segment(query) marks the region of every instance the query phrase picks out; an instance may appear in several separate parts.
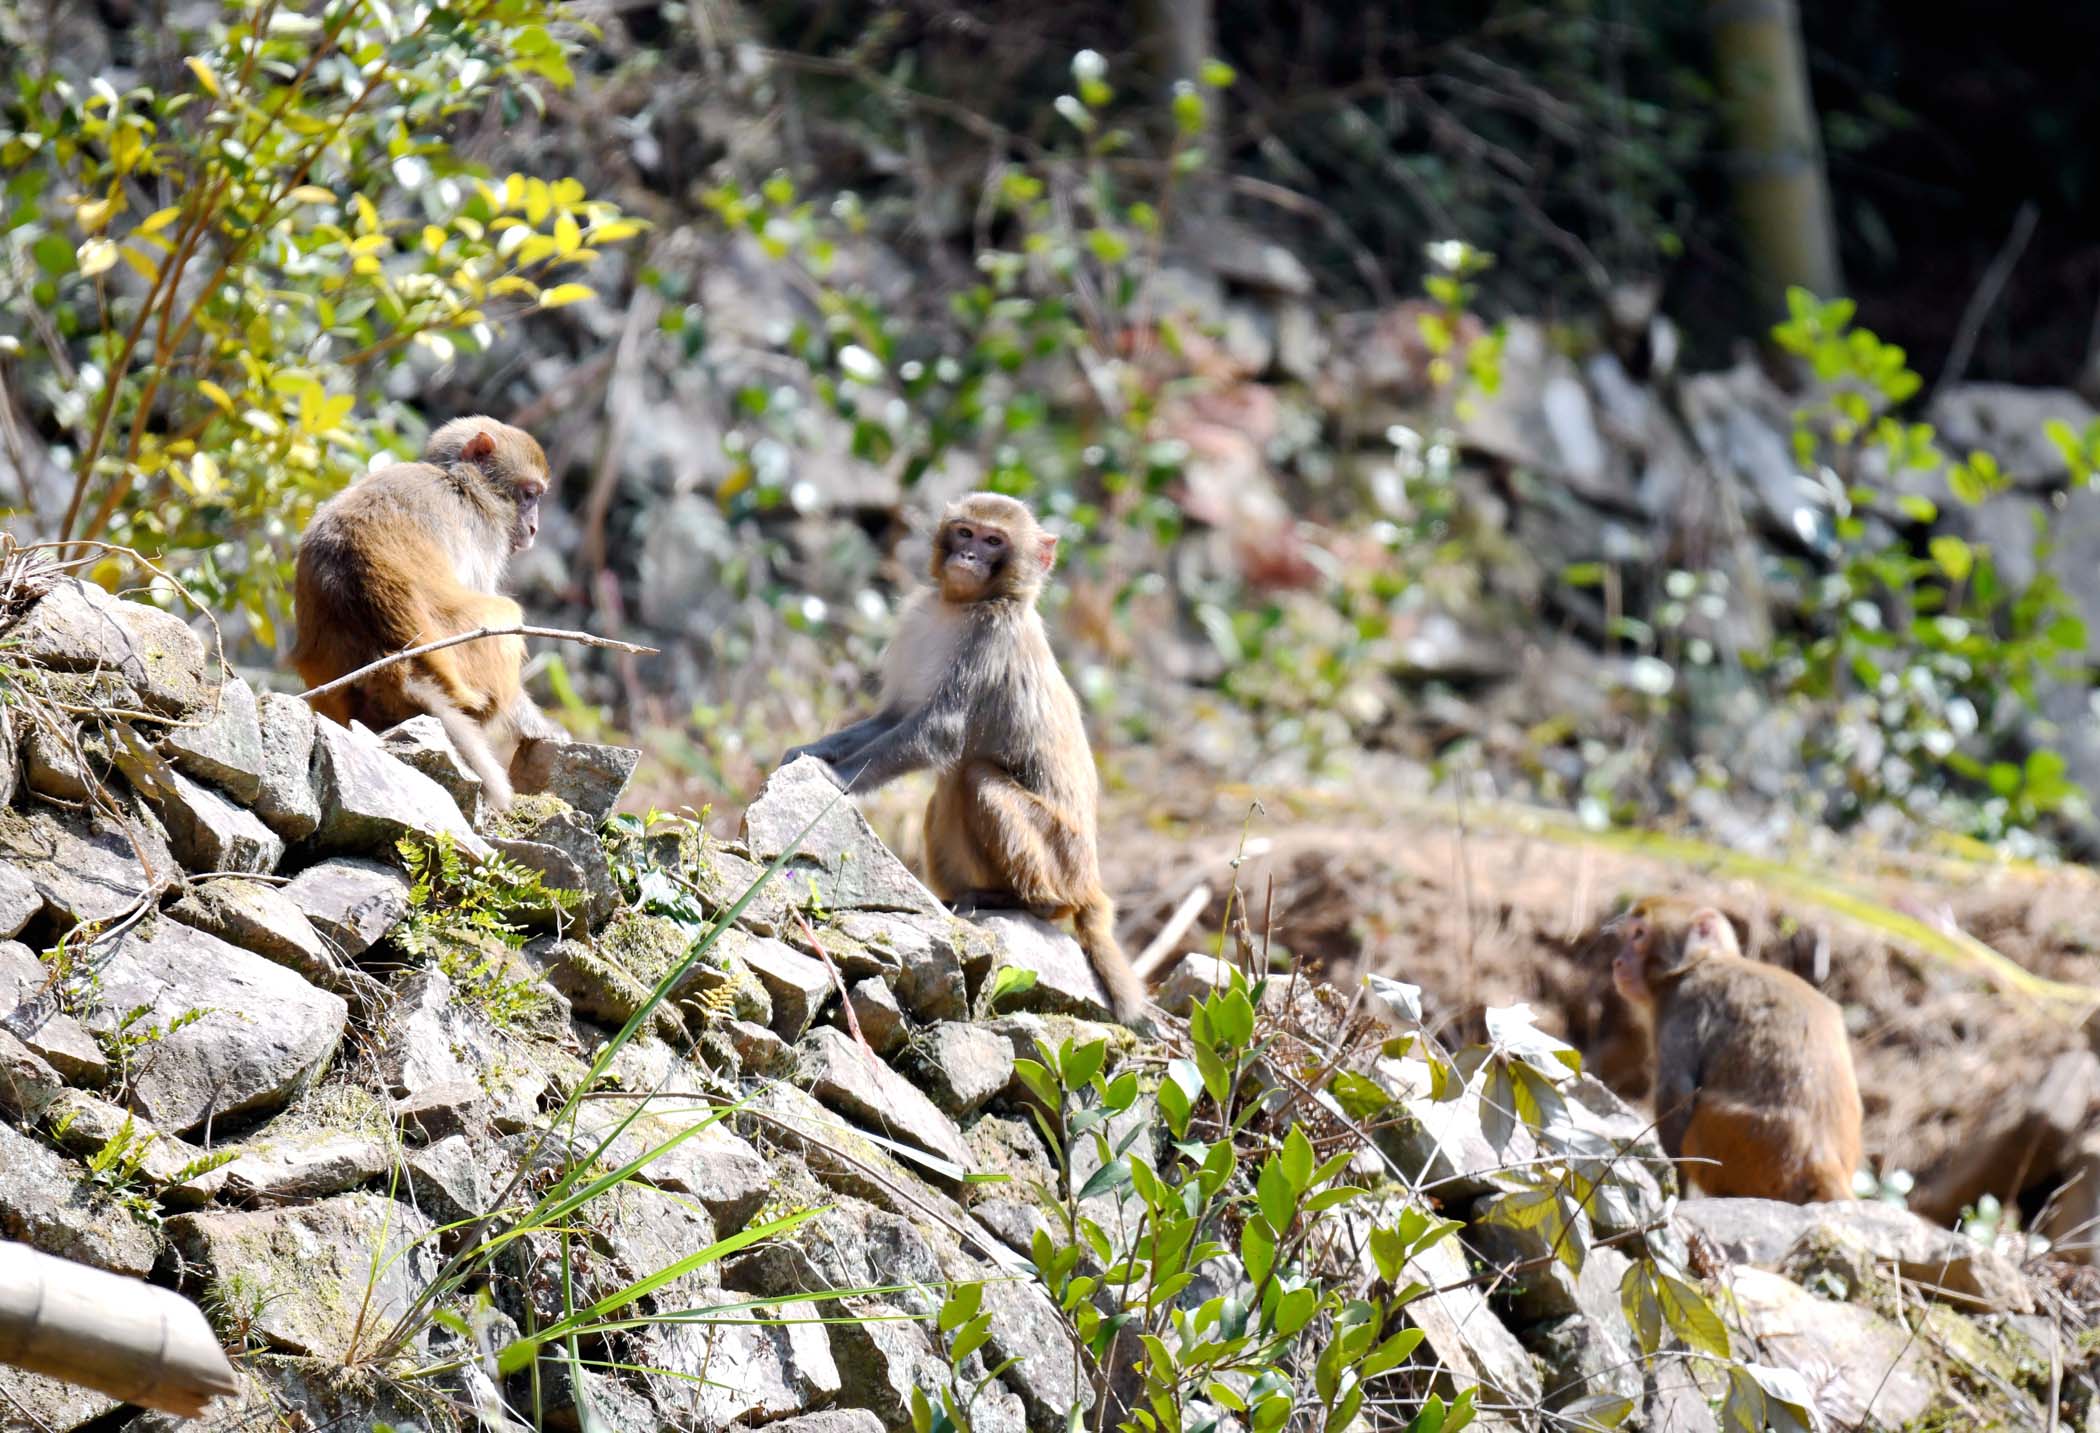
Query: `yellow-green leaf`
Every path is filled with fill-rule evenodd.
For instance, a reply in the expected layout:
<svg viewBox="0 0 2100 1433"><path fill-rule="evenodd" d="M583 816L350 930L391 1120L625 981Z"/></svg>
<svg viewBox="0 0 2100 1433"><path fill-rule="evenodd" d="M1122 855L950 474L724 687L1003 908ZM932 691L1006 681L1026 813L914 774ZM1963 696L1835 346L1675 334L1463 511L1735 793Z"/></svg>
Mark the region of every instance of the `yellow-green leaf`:
<svg viewBox="0 0 2100 1433"><path fill-rule="evenodd" d="M578 283L565 283L542 290L539 299L539 306L544 309L556 308L593 297L595 292L589 285Z"/></svg>
<svg viewBox="0 0 2100 1433"><path fill-rule="evenodd" d="M97 237L84 243L76 250L76 261L81 274L92 277L108 270L118 261L118 248L111 240Z"/></svg>
<svg viewBox="0 0 2100 1433"><path fill-rule="evenodd" d="M150 284L158 279L159 273L157 262L150 256L142 253L127 244L119 250L120 257L137 273Z"/></svg>
<svg viewBox="0 0 2100 1433"><path fill-rule="evenodd" d="M180 211L180 206L169 206L153 213L142 220L134 231L134 236L142 236L154 234L174 221Z"/></svg>
<svg viewBox="0 0 2100 1433"><path fill-rule="evenodd" d="M198 453L191 462L189 474L190 486L198 497L209 497L218 489L221 479L220 470L215 460L208 454Z"/></svg>
<svg viewBox="0 0 2100 1433"><path fill-rule="evenodd" d="M208 380L198 380L197 387L202 393L225 412L232 414L234 406L230 394L218 384Z"/></svg>
<svg viewBox="0 0 2100 1433"><path fill-rule="evenodd" d="M336 196L332 191L320 185L302 184L290 191L288 197L296 202L307 204L332 204L336 202Z"/></svg>
<svg viewBox="0 0 2100 1433"><path fill-rule="evenodd" d="M220 97L222 93L217 77L211 68L202 58L195 56L188 56L185 62L204 90L215 98Z"/></svg>
<svg viewBox="0 0 2100 1433"><path fill-rule="evenodd" d="M573 217L565 213L557 218L554 228L554 237L558 252L565 256L573 254L581 243L581 231Z"/></svg>

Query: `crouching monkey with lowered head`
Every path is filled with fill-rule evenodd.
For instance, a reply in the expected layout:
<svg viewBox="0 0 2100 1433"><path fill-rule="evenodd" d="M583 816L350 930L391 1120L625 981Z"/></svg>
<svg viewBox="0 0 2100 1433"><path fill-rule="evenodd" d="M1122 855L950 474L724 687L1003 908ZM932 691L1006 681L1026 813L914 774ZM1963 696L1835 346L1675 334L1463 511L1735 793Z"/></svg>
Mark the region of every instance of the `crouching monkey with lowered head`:
<svg viewBox="0 0 2100 1433"><path fill-rule="evenodd" d="M519 605L495 592L509 558L533 545L549 476L545 456L532 436L488 417L467 417L448 422L431 435L422 462L393 464L358 480L319 509L302 539L297 559L294 597L297 639L291 660L310 689L392 653L481 627L514 627L523 621ZM499 812L511 803L511 785L493 746L523 738L564 739L521 688L524 639L514 635L478 639L391 665L313 703L320 713L346 725L354 719L380 731L423 712L438 716L458 751L480 776L488 803Z"/></svg>
<svg viewBox="0 0 2100 1433"><path fill-rule="evenodd" d="M1076 696L1058 666L1034 603L1056 558L1057 538L1042 529L1024 504L1002 495L978 492L949 505L936 531L930 568L935 587L912 595L884 656L879 713L787 755L823 759L852 792L870 790L912 770L933 768L939 775L924 817L928 883L943 900L963 906L1024 908L1050 919L1071 916L1079 939L1124 1023L1143 1023L1146 993L1114 938L1114 906L1101 885L1096 847L1098 781Z"/></svg>
<svg viewBox="0 0 2100 1433"><path fill-rule="evenodd" d="M1835 1003L1790 971L1743 958L1728 918L1713 909L1700 909L1675 926L1655 904L1642 904L1614 923L1621 943L1613 961L1613 980L1621 994L1651 1015L1656 1068L1654 1089L1660 1139L1669 1157L1688 1161L1683 1170L1710 1195L1761 1197L1800 1203L1848 1198L1861 1154L1862 1108L1841 1011Z"/></svg>

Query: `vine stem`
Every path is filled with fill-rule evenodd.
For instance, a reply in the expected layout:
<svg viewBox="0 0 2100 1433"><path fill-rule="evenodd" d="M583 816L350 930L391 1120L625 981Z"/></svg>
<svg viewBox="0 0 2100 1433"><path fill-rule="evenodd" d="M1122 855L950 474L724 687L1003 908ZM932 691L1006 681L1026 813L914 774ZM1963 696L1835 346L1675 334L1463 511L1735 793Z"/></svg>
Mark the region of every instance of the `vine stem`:
<svg viewBox="0 0 2100 1433"><path fill-rule="evenodd" d="M300 694L307 702L352 684L390 666L436 651L479 639L507 636L539 637L566 641L639 655L655 655L659 649L603 637L579 631L528 625L481 627L390 654L344 675Z"/></svg>

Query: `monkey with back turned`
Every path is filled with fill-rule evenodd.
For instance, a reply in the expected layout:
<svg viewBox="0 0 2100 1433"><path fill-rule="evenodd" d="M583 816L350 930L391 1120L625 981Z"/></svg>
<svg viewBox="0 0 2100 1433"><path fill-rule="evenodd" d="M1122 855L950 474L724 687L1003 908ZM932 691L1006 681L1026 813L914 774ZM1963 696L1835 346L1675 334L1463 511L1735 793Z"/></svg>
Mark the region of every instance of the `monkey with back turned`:
<svg viewBox="0 0 2100 1433"><path fill-rule="evenodd" d="M534 544L549 473L544 453L531 435L486 416L450 421L431 434L422 462L392 464L358 480L320 507L302 539L296 565L294 667L311 689L392 653L481 627L517 626L524 615L516 602L495 592L510 557ZM423 712L437 716L460 754L479 775L487 802L498 813L511 804L511 784L494 746L521 738L566 739L522 690L523 638L514 635L478 639L392 665L314 703L319 713L346 725L354 719L380 731Z"/></svg>
<svg viewBox="0 0 2100 1433"><path fill-rule="evenodd" d="M1643 903L1611 924L1620 941L1611 972L1618 991L1651 1019L1657 1128L1665 1151L1707 1194L1810 1202L1849 1198L1861 1155L1862 1107L1841 1010L1835 1003L1790 971L1744 958L1727 917L1709 907L1673 924L1657 903Z"/></svg>
<svg viewBox="0 0 2100 1433"><path fill-rule="evenodd" d="M938 777L924 817L928 885L946 902L980 908L1019 907L1053 920L1068 916L1121 1021L1145 1021L1146 991L1115 940L1113 904L1100 882L1095 811L1099 784L1076 695L1057 664L1035 604L1056 557L1057 537L1044 531L1024 504L1003 495L975 492L948 506L935 533L930 569L935 586L910 597L883 657L880 710L874 715L786 755L819 757L851 792L871 790L909 771L932 768Z"/></svg>

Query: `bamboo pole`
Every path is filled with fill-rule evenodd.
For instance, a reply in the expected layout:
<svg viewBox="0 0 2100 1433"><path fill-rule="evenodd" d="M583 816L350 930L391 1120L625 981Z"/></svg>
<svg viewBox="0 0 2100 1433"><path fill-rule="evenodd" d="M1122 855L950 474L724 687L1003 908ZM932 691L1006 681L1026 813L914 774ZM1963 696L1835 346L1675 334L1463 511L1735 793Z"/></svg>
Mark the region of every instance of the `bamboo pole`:
<svg viewBox="0 0 2100 1433"><path fill-rule="evenodd" d="M102 1270L44 1254L19 1243L0 1241L0 1362L104 1393L122 1401L188 1418L200 1416L212 1397L238 1393L239 1381L200 1309L174 1292Z"/></svg>

